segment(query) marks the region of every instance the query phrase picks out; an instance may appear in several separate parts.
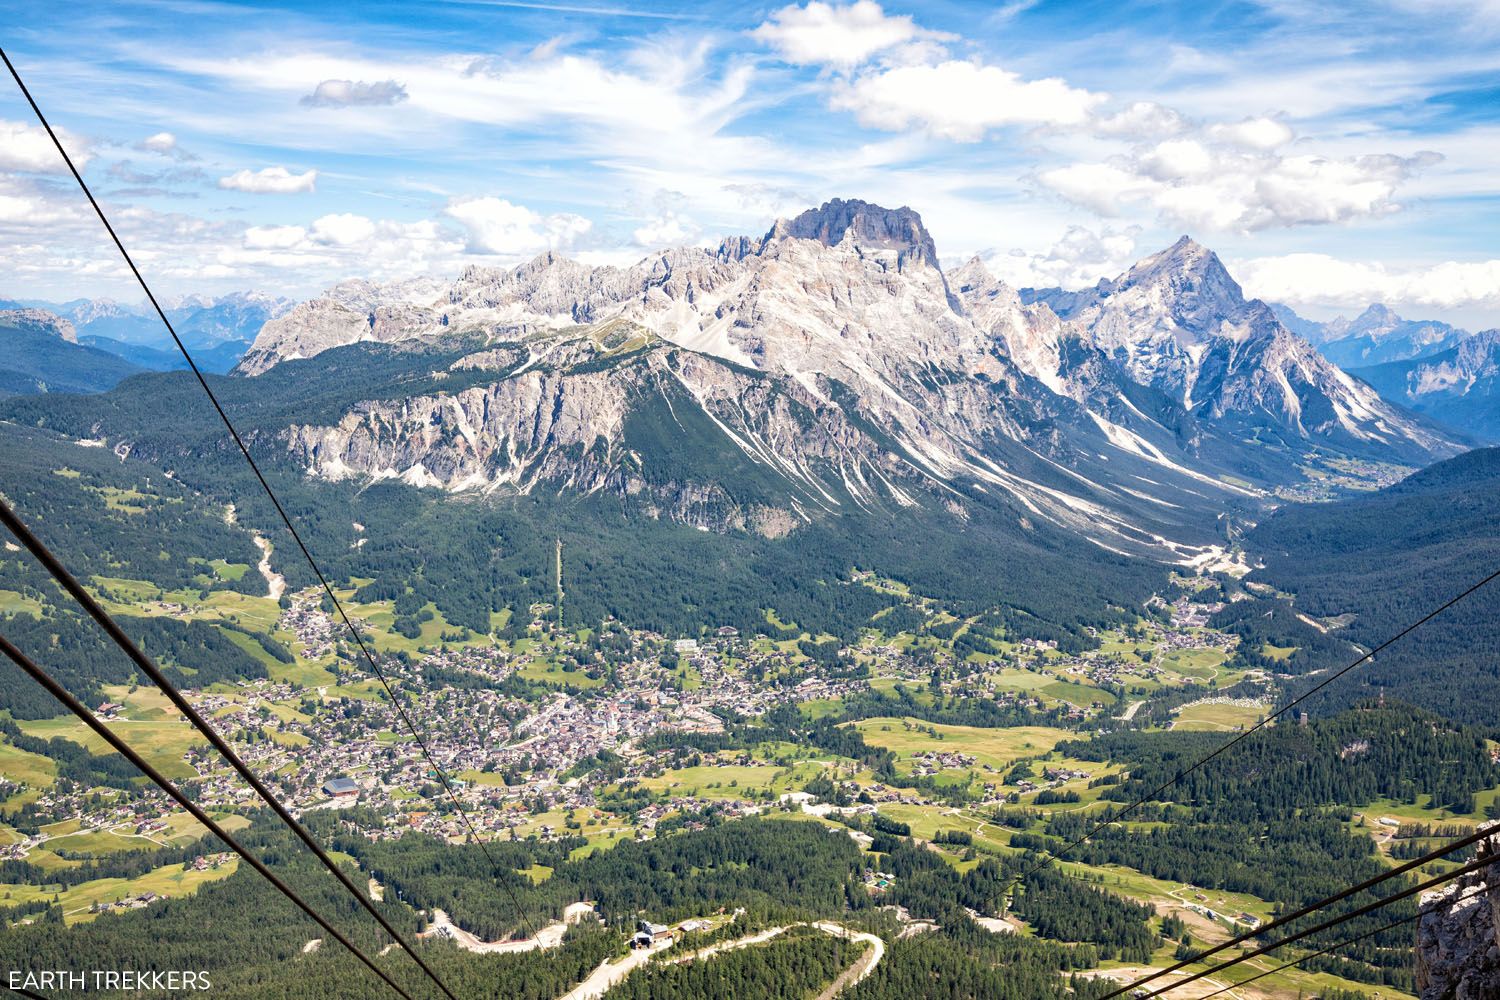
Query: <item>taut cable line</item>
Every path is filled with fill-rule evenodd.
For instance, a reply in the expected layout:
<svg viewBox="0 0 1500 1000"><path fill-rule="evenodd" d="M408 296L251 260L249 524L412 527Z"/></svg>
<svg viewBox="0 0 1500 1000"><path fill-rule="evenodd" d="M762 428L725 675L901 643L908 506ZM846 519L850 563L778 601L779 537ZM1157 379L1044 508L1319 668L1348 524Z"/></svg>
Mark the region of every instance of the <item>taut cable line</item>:
<svg viewBox="0 0 1500 1000"><path fill-rule="evenodd" d="M458 999L410 945L269 788L260 779L217 731L170 681L151 658L134 642L45 545L20 519L4 499L0 499L0 521L32 554L54 578L167 697L172 703L250 785L277 815L318 858L360 904L424 971L450 1000Z"/></svg>
<svg viewBox="0 0 1500 1000"><path fill-rule="evenodd" d="M413 1000L409 993L399 985L366 954L354 944L263 863L255 854L241 844L215 820L112 730L106 726L76 698L4 636L0 634L0 651L134 765L153 782L250 865L337 941L351 952L405 1000Z"/></svg>
<svg viewBox="0 0 1500 1000"><path fill-rule="evenodd" d="M0 48L0 56L26 100L157 314L242 455L360 650L365 660L386 691L392 706L417 743L465 825L470 838L477 844L530 935L536 936L502 867L496 862L457 793L446 770L439 765L425 738L409 716L390 682L339 599L206 378L177 332L98 202L8 55Z"/></svg>
<svg viewBox="0 0 1500 1000"><path fill-rule="evenodd" d="M1138 1000L1148 1000L1301 939L1339 925L1443 883L1494 864L1500 857L1488 857L1473 862L1299 931L1277 941L1255 948L1227 961L1140 996ZM1106 1000L1129 993L1162 976L1181 969L1186 965L1200 963L1205 956L1217 953L1250 937L1259 936L1271 927L1283 925L1288 918L1283 918L1259 930L1235 938L1199 955L1125 985L1099 999ZM1451 844L1425 857L1424 861L1436 860L1464 846L1464 841ZM1346 892L1298 913L1303 915L1320 910L1343 897ZM1480 831L1479 837L1488 837L1493 831ZM1394 870L1389 877L1398 873Z"/></svg>
<svg viewBox="0 0 1500 1000"><path fill-rule="evenodd" d="M1444 900L1409 916L1393 921L1375 929L1340 941L1281 965L1261 972L1240 982L1231 984L1205 996L1200 1000L1208 1000L1271 975L1296 966L1403 925L1417 920L1445 906L1467 901L1486 892L1486 886L1478 886L1472 891L1461 894L1450 900Z"/></svg>

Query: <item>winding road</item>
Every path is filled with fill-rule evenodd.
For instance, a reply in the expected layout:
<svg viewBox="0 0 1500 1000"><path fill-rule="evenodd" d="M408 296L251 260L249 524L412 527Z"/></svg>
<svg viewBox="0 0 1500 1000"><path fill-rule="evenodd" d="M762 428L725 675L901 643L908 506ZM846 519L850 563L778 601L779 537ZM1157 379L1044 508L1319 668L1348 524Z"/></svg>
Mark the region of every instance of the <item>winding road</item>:
<svg viewBox="0 0 1500 1000"><path fill-rule="evenodd" d="M603 962L583 981L558 1000L601 1000L612 987L671 947L671 941L646 949L635 950L619 960ZM812 924L818 931L870 945L857 960L818 995L817 1000L831 1000L844 990L862 981L872 973L885 955L885 942L878 936L826 921ZM690 953L670 960L671 964L680 964L769 941L791 929L806 924L790 924L770 928L730 941L709 945Z"/></svg>

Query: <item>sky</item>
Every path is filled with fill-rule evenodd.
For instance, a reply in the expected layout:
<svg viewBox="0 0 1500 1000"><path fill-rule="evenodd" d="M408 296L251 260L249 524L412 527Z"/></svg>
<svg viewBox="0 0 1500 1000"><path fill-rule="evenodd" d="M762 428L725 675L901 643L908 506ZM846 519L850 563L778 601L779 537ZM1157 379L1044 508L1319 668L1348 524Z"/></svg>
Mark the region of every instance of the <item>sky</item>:
<svg viewBox="0 0 1500 1000"><path fill-rule="evenodd" d="M1248 291L1323 320L1379 300L1412 317L1443 319L1473 328L1500 326L1500 0L1047 2L667 2L454 0L446 3L275 4L121 0L71 5L66 20L39 4L0 0L4 45L155 289L167 295L252 290L303 299L342 279L393 280L518 263L550 250L592 263L632 263L661 248L764 232L773 221L837 196L918 210L946 264L980 255L1014 286L1087 286L1188 234L1216 250ZM0 296L25 299L141 296L12 82L0 79Z"/></svg>

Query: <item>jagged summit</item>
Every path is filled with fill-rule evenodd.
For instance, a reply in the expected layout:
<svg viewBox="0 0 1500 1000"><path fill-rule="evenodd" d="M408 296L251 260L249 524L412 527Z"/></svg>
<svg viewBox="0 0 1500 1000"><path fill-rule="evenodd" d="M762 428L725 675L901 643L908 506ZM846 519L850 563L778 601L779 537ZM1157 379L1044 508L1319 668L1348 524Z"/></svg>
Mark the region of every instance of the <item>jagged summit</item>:
<svg viewBox="0 0 1500 1000"><path fill-rule="evenodd" d="M1362 332L1390 327L1405 321L1395 311L1382 303L1370 303L1346 328L1351 332Z"/></svg>
<svg viewBox="0 0 1500 1000"><path fill-rule="evenodd" d="M852 234L854 241L863 249L896 250L902 267L909 259L935 266L937 259L935 245L917 212L906 206L890 209L855 199L847 200L835 198L814 209L810 209L789 220L779 220L767 234L766 241L788 237L817 240L827 246L836 246Z"/></svg>
<svg viewBox="0 0 1500 1000"><path fill-rule="evenodd" d="M1188 236L1093 289L1027 297L998 278L977 258L946 273L918 213L838 198L773 225L765 237L724 240L717 250L689 247L661 250L630 266L593 266L550 252L511 268L470 268L454 282L347 283L265 325L239 371L255 375L280 362L359 342L423 342L442 349L478 340L505 348L487 353L482 367L506 373L489 405L526 409L508 395L563 364L547 345L571 338L614 344L606 327L636 330L657 346L652 377L688 382L697 396L742 394L739 374L714 373L720 362L770 378L813 412L851 412L892 441L893 452L846 454L850 478L910 475L947 484L966 478L1058 510L1058 521L1100 516L1015 479L995 456L1011 449L1078 472L1085 460L1109 462L1100 479L1114 479L1123 453L1151 465L1147 481L1168 473L1200 482L1208 450L1224 456L1224 470L1256 467L1236 454L1253 430L1330 444L1384 460L1425 459L1450 445L1323 360L1260 302L1247 300L1216 254ZM622 376L600 375L588 383L570 380L531 389L588 395L586 427L615 442L631 408L615 395L645 391ZM424 453L426 437L375 464L361 446L334 434L328 449L308 443L321 475L406 473ZM422 457L422 483L515 483L516 470L499 475L491 460ZM528 476L558 461L544 441L528 441ZM797 435L784 415L758 429L789 448ZM1222 420L1235 429L1215 443L1205 423ZM509 431L495 430L495 440L519 440Z"/></svg>
<svg viewBox="0 0 1500 1000"><path fill-rule="evenodd" d="M1179 320L1192 325L1241 308L1245 303L1242 291L1216 253L1185 234L1171 246L1139 262L1123 275L1109 284L1108 292L1117 293L1129 288L1155 287L1175 301Z"/></svg>

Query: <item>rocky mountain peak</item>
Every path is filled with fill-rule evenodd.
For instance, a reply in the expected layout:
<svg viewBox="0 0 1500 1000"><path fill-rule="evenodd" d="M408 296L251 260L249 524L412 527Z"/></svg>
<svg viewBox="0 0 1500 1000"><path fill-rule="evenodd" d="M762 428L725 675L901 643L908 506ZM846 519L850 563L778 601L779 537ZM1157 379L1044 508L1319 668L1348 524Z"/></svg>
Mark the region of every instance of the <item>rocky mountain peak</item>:
<svg viewBox="0 0 1500 1000"><path fill-rule="evenodd" d="M1391 328L1404 322L1403 318L1387 306L1380 303L1372 303L1353 320L1347 327L1349 333L1369 332Z"/></svg>
<svg viewBox="0 0 1500 1000"><path fill-rule="evenodd" d="M23 308L8 310L0 310L0 326L52 336L71 343L77 343L76 329L70 321L45 310L33 308Z"/></svg>
<svg viewBox="0 0 1500 1000"><path fill-rule="evenodd" d="M947 276L950 287L956 295L962 297L973 294L988 294L1006 285L994 275L980 256L976 255L961 266L948 272Z"/></svg>
<svg viewBox="0 0 1500 1000"><path fill-rule="evenodd" d="M1141 287L1154 287L1182 301L1188 312L1203 310L1232 311L1244 304L1243 291L1213 251L1184 235L1170 247L1139 262L1112 285L1112 292Z"/></svg>
<svg viewBox="0 0 1500 1000"><path fill-rule="evenodd" d="M918 213L906 206L890 209L855 199L847 200L835 198L814 209L810 209L789 220L779 220L767 234L766 241L785 238L813 239L831 247L849 240L862 249L896 251L898 266L903 267L910 261L936 266L937 260L935 246Z"/></svg>

